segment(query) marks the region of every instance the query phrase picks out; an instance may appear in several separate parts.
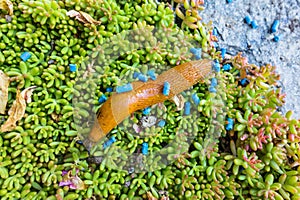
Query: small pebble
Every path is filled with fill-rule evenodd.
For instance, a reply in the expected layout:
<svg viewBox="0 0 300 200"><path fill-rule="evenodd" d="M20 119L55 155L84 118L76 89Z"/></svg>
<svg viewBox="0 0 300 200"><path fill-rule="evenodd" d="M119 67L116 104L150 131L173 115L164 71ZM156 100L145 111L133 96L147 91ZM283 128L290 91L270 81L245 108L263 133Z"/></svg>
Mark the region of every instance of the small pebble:
<svg viewBox="0 0 300 200"><path fill-rule="evenodd" d="M87 161L91 163L99 164L103 161L103 157L101 156L90 156L92 157L89 157L88 156Z"/></svg>
<svg viewBox="0 0 300 200"><path fill-rule="evenodd" d="M104 103L107 99L106 95L103 94L99 97L98 102L100 103Z"/></svg>
<svg viewBox="0 0 300 200"><path fill-rule="evenodd" d="M163 95L168 96L170 92L170 86L169 82L164 82L163 91Z"/></svg>
<svg viewBox="0 0 300 200"><path fill-rule="evenodd" d="M142 113L145 115L146 115L150 114L151 110L150 106L149 108L148 106L147 108L143 109Z"/></svg>
<svg viewBox="0 0 300 200"><path fill-rule="evenodd" d="M50 64L54 64L55 62L55 60L51 59L48 61L49 66Z"/></svg>
<svg viewBox="0 0 300 200"><path fill-rule="evenodd" d="M248 25L251 25L251 21L252 21L251 17L249 15L245 17L244 20Z"/></svg>
<svg viewBox="0 0 300 200"><path fill-rule="evenodd" d="M144 142L143 144L142 142L142 154L144 155L148 155L148 143Z"/></svg>
<svg viewBox="0 0 300 200"><path fill-rule="evenodd" d="M136 133L140 133L141 131L141 127L137 124L133 124L132 128L133 126L133 128Z"/></svg>
<svg viewBox="0 0 300 200"><path fill-rule="evenodd" d="M30 59L31 55L29 52L25 52L21 54L20 58L25 62L29 59Z"/></svg>
<svg viewBox="0 0 300 200"><path fill-rule="evenodd" d="M138 77L139 80L143 82L147 82L148 78L144 75L143 74L139 74Z"/></svg>
<svg viewBox="0 0 300 200"><path fill-rule="evenodd" d="M134 167L130 167L128 170L129 175L130 174L134 172L135 171Z"/></svg>
<svg viewBox="0 0 300 200"><path fill-rule="evenodd" d="M213 87L217 86L218 82L217 84L217 79L216 78L212 78L211 81L211 86Z"/></svg>
<svg viewBox="0 0 300 200"><path fill-rule="evenodd" d="M8 23L12 22L12 17L9 15L5 15L6 22Z"/></svg>
<svg viewBox="0 0 300 200"><path fill-rule="evenodd" d="M116 87L116 91L117 93L121 93L128 92L133 90L132 84L130 83L120 86L118 86Z"/></svg>
<svg viewBox="0 0 300 200"><path fill-rule="evenodd" d="M223 65L222 69L225 71L230 71L231 67L231 65L230 64L227 64Z"/></svg>
<svg viewBox="0 0 300 200"><path fill-rule="evenodd" d="M185 101L184 108L184 114L186 115L190 115L190 113L191 105L189 101L187 101L186 103Z"/></svg>
<svg viewBox="0 0 300 200"><path fill-rule="evenodd" d="M257 29L258 27L257 21L256 20L252 20L251 22L251 26L253 29Z"/></svg>
<svg viewBox="0 0 300 200"><path fill-rule="evenodd" d="M275 33L278 29L279 25L279 20L274 20L274 21L271 28L271 33Z"/></svg>
<svg viewBox="0 0 300 200"><path fill-rule="evenodd" d="M195 92L192 96L192 98L193 102L197 105L199 105L200 101L200 99L196 93Z"/></svg>
<svg viewBox="0 0 300 200"><path fill-rule="evenodd" d="M130 181L127 181L124 183L125 187L130 187L131 183Z"/></svg>
<svg viewBox="0 0 300 200"><path fill-rule="evenodd" d="M141 120L140 119L141 125L144 129L145 128L150 127L156 124L157 118L154 116L143 116Z"/></svg>
<svg viewBox="0 0 300 200"><path fill-rule="evenodd" d="M76 65L77 64L69 64L69 68L71 72L75 72L77 68Z"/></svg>
<svg viewBox="0 0 300 200"><path fill-rule="evenodd" d="M164 121L166 120L160 120L157 125L157 126L162 127L164 127L166 122Z"/></svg>

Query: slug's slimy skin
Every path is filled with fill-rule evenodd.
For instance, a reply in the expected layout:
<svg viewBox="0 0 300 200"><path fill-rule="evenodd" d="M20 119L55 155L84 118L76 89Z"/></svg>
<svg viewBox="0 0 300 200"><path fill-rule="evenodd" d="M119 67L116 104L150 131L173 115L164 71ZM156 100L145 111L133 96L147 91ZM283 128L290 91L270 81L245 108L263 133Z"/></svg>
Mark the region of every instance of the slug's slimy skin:
<svg viewBox="0 0 300 200"><path fill-rule="evenodd" d="M194 85L209 74L212 70L212 60L205 59L185 63L172 68L159 75L155 81L151 80L144 82L138 81L132 82L133 90L125 93L113 93L98 111L97 118L98 123L95 123L90 133L84 142L86 148L90 150L99 140L108 134L111 130L125 119L130 116L130 114L138 110L141 110L155 104L162 102L171 98ZM162 93L164 84L166 82L170 83L170 90L167 96Z"/></svg>

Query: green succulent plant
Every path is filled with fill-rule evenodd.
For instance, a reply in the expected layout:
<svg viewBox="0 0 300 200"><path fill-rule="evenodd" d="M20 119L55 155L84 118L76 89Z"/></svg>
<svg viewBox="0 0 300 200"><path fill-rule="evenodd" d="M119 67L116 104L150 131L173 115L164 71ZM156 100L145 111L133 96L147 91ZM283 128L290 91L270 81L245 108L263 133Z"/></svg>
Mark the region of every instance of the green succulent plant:
<svg viewBox="0 0 300 200"><path fill-rule="evenodd" d="M247 63L245 58L240 54L224 60L216 49L211 45L215 38L211 36L212 29L211 24L205 24L201 22L202 1L166 1L142 0L138 1L50 0L37 1L23 0L12 0L14 13L9 18L6 11L0 10L0 68L9 78L7 113L0 115L0 126L8 117L8 110L12 105L18 91L32 86L36 87L31 97L33 102L27 103L25 115L12 131L0 132L0 195L1 199L135 199L186 199L300 199L300 149L299 145L300 121L292 118L292 111L282 114L278 110L284 103L285 96L277 86L279 76L272 65L258 66ZM143 114L139 111L111 131L110 135L118 139L113 145L103 151L97 149L93 152L88 152L77 137L81 134L74 119L89 123L90 111L95 112L101 105L98 100L101 95L111 96L109 89L133 81L134 71L145 74L153 69L157 75L166 70L166 66L174 66L195 59L195 55L190 52L190 47L201 48L203 57L219 61L221 70L210 76L218 80L217 93L209 92L210 80L199 82L183 95L192 102L191 95L195 93L201 99L198 105L192 103L193 109L189 116L183 116L174 103L167 101L163 105L153 106L152 111L159 119L165 119L165 126L144 128L146 133L156 133L142 137L132 132L132 123L138 123ZM84 23L66 14L71 10L84 12L100 23L97 25ZM129 164L133 169L128 168L126 161L132 157L126 154L139 153L144 141L149 145L149 155L140 155L141 163L134 161ZM80 80L80 76L94 74L90 81ZM26 62L20 56L25 52L29 52L31 56ZM247 78L249 83L245 87L239 83L242 78ZM145 167L152 172L138 171L139 164ZM233 123L232 129L226 129L229 117ZM226 63L232 66L228 72L222 68ZM76 64L76 71L71 71L69 64ZM174 162L167 164L157 162L165 160ZM118 166L124 170L113 169L108 166ZM67 182L64 175L67 171L69 175ZM89 130L83 125L81 132ZM153 156L160 150L161 156ZM77 185L70 180L77 179ZM102 148L104 141L97 146ZM163 148L172 141L171 146Z"/></svg>

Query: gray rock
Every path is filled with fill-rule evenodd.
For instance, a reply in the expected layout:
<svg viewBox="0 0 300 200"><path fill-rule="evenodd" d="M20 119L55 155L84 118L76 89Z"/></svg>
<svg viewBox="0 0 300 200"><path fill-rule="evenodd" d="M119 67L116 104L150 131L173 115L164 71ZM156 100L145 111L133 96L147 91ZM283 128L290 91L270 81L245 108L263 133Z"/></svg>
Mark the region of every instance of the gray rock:
<svg viewBox="0 0 300 200"><path fill-rule="evenodd" d="M243 52L243 55L247 56L250 63L254 63L261 66L269 63L276 66L278 72L281 76L281 82L283 86L283 92L286 93L286 103L282 109L284 113L289 110L294 110L293 118L300 119L300 82L299 78L300 72L300 1L298 0L245 0L234 0L230 3L226 3L226 0L218 0L210 1L206 0L205 5L206 9L200 14L205 22L213 21L214 26L218 29L222 36L219 40L220 47L225 47L231 53ZM251 16L252 20L256 20L258 24L258 29L253 29L244 22L244 17L248 15ZM279 29L274 33L269 32L275 19L280 20ZM275 35L281 36L279 42L274 42L273 39Z"/></svg>

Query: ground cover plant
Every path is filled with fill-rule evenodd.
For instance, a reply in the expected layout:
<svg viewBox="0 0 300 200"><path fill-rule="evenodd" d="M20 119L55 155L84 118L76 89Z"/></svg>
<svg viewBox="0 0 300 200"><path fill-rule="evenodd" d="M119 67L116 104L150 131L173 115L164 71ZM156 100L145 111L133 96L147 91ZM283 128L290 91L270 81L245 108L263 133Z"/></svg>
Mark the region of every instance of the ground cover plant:
<svg viewBox="0 0 300 200"><path fill-rule="evenodd" d="M292 110L283 115L280 110L285 97L276 81L280 78L272 65L258 66L247 62L247 58L240 54L229 56L216 48L217 37L211 24L204 24L201 20L202 1L159 1L149 0L127 1L104 0L64 1L44 0L40 1L18 0L0 0L0 7L0 147L0 199L204 199L300 199L300 121L292 118ZM198 59L213 59L213 70L209 77L182 94L185 100L191 102L191 112L187 112L186 105L180 106L181 100L168 101L152 107L151 112L157 121L150 126L134 127L132 121L140 125L144 116L149 116L146 111L137 112L110 133L99 145L103 150L88 151L82 143L84 123L89 123L90 108L95 112L117 87L133 81L135 72L151 77L153 68L157 75L174 66ZM98 74L86 85L79 79L90 74ZM131 159L124 151L134 155L140 159ZM150 157L159 151L162 157ZM78 117L83 126L78 130ZM131 37L127 37L126 31L132 31ZM161 164L155 158L168 161ZM148 35L147 29L156 37ZM96 61L91 68L91 61Z"/></svg>

